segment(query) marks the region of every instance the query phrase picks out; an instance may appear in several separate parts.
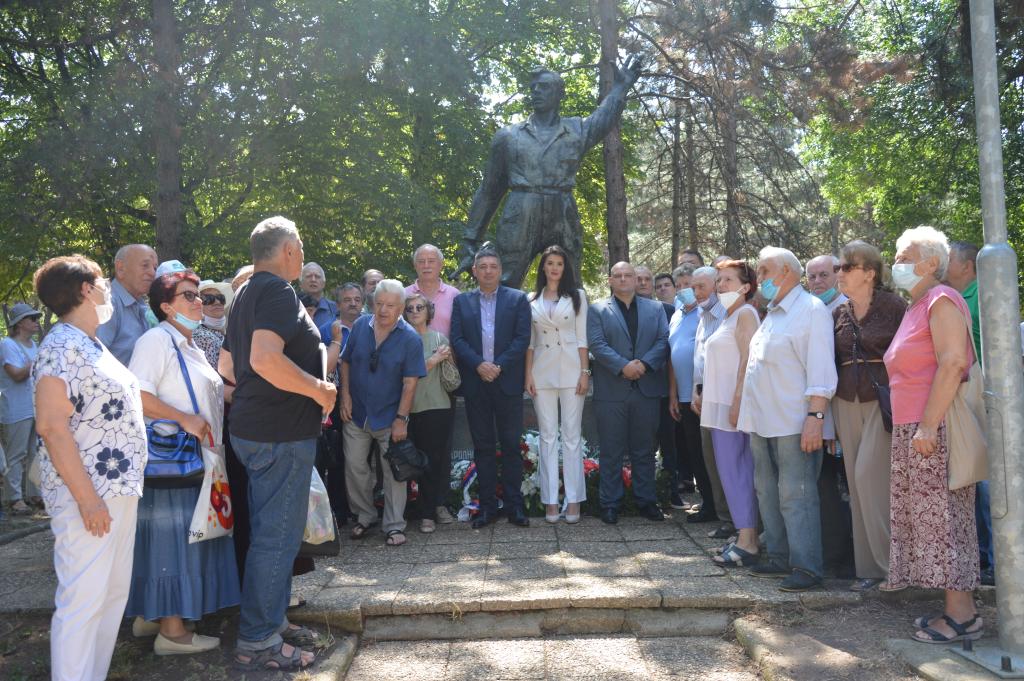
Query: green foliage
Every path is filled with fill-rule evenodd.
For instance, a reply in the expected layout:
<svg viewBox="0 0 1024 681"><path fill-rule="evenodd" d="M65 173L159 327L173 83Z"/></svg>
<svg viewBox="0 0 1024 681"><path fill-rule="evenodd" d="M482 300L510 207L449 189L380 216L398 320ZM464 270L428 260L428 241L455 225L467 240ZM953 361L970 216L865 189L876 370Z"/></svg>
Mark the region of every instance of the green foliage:
<svg viewBox="0 0 1024 681"><path fill-rule="evenodd" d="M177 130L154 129L151 104L162 84L154 71L148 3L139 1L9 3L0 12L0 199L9 210L0 217L0 233L10 256L0 263L0 296L17 300L30 292L27 275L50 255L80 250L109 267L116 247L133 241L154 242L156 175L153 143L158 134L178 139L183 167L181 189L185 211L183 258L205 277L223 278L248 261L247 236L255 222L278 212L295 219L305 240L307 257L324 265L333 284L356 278L370 265L405 280L413 278L410 254L416 244L432 240L452 257L494 131L523 113L522 101L494 102L520 89L522 77L537 62L564 69L595 62L596 38L584 0L554 3L545 1L307 0L296 2L217 0L175 0L179 56ZM580 172L579 203L587 235L586 273L602 270L598 236L603 230L603 193L599 157L591 155ZM566 114L591 111L596 103L596 68L569 70Z"/></svg>

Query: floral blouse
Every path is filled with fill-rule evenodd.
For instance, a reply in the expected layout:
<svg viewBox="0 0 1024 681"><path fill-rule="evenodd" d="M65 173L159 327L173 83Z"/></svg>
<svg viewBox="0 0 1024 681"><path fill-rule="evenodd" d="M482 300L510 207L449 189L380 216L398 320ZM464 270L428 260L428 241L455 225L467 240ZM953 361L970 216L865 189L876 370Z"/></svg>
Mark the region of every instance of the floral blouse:
<svg viewBox="0 0 1024 681"><path fill-rule="evenodd" d="M62 322L53 327L41 344L32 371L33 392L40 378L49 375L63 380L74 409L69 425L85 468L99 496L104 499L122 496L143 496L143 472L147 458L147 442L139 382L102 343L89 337L75 326ZM58 491L65 484L53 466L45 443L40 439L39 446L41 489L47 508L52 513L57 510Z"/></svg>
<svg viewBox="0 0 1024 681"><path fill-rule="evenodd" d="M224 337L224 333L201 324L193 333L193 343L202 350L207 360L214 370L218 369L219 356Z"/></svg>

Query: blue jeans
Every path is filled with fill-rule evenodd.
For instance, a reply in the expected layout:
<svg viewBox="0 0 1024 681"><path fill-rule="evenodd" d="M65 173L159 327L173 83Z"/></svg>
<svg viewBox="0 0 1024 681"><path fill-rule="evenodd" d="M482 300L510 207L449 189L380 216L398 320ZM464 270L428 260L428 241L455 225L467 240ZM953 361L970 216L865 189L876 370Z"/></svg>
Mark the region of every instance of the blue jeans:
<svg viewBox="0 0 1024 681"><path fill-rule="evenodd" d="M316 439L269 443L250 441L231 435L231 443L237 457L245 467L249 477L248 499L250 512L251 542L246 559L241 598L238 649L256 651L281 644L281 633L288 625L285 615L291 590L292 565L301 544L306 520L311 476L316 450Z"/></svg>
<svg viewBox="0 0 1024 681"><path fill-rule="evenodd" d="M980 563L982 569L994 568L994 554L992 522L990 503L989 480L977 482L976 489L975 508L977 528L979 541Z"/></svg>
<svg viewBox="0 0 1024 681"><path fill-rule="evenodd" d="M755 487L760 511L764 525L768 559L781 565L804 570L820 578L823 574L820 509L818 491L818 479L822 464L822 451L807 455L800 448L800 435L766 438L751 433L750 442L755 468Z"/></svg>

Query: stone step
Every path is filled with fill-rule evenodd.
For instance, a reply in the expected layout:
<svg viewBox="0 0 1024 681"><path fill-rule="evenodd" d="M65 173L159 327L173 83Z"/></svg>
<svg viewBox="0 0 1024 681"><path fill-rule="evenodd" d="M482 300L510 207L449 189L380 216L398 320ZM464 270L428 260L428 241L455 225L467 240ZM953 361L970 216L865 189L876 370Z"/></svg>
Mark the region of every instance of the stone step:
<svg viewBox="0 0 1024 681"><path fill-rule="evenodd" d="M594 679L616 679L624 681L665 681L685 679L701 679L723 681L757 681L758 675L737 644L717 637L698 637L641 638L631 635L527 638L483 641L458 641L432 640L412 642L402 641L373 643L363 639L345 681L388 681L409 676L437 681L478 681L490 679L534 679L538 681L588 681Z"/></svg>

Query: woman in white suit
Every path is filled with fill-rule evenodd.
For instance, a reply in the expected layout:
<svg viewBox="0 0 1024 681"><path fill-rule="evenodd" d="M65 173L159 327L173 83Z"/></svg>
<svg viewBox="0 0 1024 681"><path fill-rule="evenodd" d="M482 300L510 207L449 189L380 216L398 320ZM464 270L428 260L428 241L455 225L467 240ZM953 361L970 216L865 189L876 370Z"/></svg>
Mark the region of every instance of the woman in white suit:
<svg viewBox="0 0 1024 681"><path fill-rule="evenodd" d="M567 505L565 517L567 523L577 523L580 517L580 503L586 499L581 434L582 413L590 375L587 341L587 303L584 292L577 288L574 269L566 251L555 244L542 252L534 291L531 295L532 334L526 357L526 389L533 399L540 432L539 471L541 499L545 506L545 520L555 524L559 518L558 434L559 430L558 415L561 406L561 431L564 487Z"/></svg>

